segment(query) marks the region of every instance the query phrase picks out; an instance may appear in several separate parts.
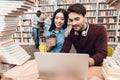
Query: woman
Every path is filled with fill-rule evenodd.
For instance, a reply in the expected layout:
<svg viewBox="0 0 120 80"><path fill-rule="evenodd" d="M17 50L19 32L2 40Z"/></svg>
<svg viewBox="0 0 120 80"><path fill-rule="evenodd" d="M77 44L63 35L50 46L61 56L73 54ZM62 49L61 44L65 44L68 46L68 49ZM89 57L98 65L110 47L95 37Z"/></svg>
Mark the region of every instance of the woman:
<svg viewBox="0 0 120 80"><path fill-rule="evenodd" d="M45 35L46 33L49 29L51 24L51 19L50 19L48 14L46 13L43 14L44 18L44 24L45 24L44 29Z"/></svg>
<svg viewBox="0 0 120 80"><path fill-rule="evenodd" d="M46 48L48 52L60 52L64 42L66 27L67 29L68 15L66 11L66 10L60 8L56 10L53 16L52 22L50 28L48 32L46 32L46 39L47 37L46 42L46 47L48 48Z"/></svg>

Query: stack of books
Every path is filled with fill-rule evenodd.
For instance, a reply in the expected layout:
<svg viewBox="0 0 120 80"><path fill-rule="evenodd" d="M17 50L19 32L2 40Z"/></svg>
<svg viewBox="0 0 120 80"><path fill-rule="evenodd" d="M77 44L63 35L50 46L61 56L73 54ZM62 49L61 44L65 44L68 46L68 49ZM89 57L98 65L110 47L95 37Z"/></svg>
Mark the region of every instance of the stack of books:
<svg viewBox="0 0 120 80"><path fill-rule="evenodd" d="M32 9L33 5L34 7L35 1L36 0L0 0L0 74L3 73L12 68L16 65L21 65L23 64L30 59L31 56L18 44L13 42L15 41L13 39L12 41L12 36L16 30L19 24L19 20L21 18L18 16L22 15L28 11L28 9Z"/></svg>
<svg viewBox="0 0 120 80"><path fill-rule="evenodd" d="M31 56L22 48L19 44L15 43L14 42L11 38L10 40L7 40L0 43L0 62L2 62L16 65L21 65L27 61L28 60L29 60Z"/></svg>
<svg viewBox="0 0 120 80"><path fill-rule="evenodd" d="M10 38L11 38L11 36L16 30L16 28L18 24L18 18L16 17L6 16L0 15L0 42L1 42Z"/></svg>
<svg viewBox="0 0 120 80"><path fill-rule="evenodd" d="M34 0L11 0L13 1L9 0L0 0L0 42L1 42L10 38L11 38L12 34L16 31L16 29L19 24L19 16L23 14L34 6Z"/></svg>
<svg viewBox="0 0 120 80"><path fill-rule="evenodd" d="M15 41L13 39L12 41L12 36L14 32L15 32L17 27L19 24L19 16L23 14L34 6L34 1L36 0L0 0L0 62L5 63L7 63L17 65L21 65L26 62L26 61L30 59L31 56L18 44L13 42Z"/></svg>
<svg viewBox="0 0 120 80"><path fill-rule="evenodd" d="M119 3L120 5L120 0L106 0L106 4L109 4L107 5L112 6L120 10L120 6Z"/></svg>
<svg viewBox="0 0 120 80"><path fill-rule="evenodd" d="M105 80L119 80L120 78L120 52L119 54L120 50L120 45L118 44L114 52L112 57L106 57L108 58L104 59L103 64L103 69L102 67L103 74L105 78Z"/></svg>

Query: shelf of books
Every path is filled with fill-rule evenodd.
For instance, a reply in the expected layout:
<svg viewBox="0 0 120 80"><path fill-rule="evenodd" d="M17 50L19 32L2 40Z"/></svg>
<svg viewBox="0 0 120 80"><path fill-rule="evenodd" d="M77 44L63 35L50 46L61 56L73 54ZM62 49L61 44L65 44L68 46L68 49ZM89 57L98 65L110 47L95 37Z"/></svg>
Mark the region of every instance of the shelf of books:
<svg viewBox="0 0 120 80"><path fill-rule="evenodd" d="M53 14L57 8L57 4L56 0L39 0L38 6L39 8L42 12L43 13L47 13L51 19L53 16Z"/></svg>
<svg viewBox="0 0 120 80"><path fill-rule="evenodd" d="M98 0L100 1L96 0L38 0L37 4L39 9L43 12L41 13L48 13L48 15L49 15L51 19L53 16L54 11L58 8L62 8L67 9L69 6L70 5L74 3L81 3L86 7L87 11L87 20L89 23L93 23L103 25L106 27L108 38L108 44L111 45L116 45L119 41L120 43L120 33L119 35L120 31L119 24L120 24L119 17L120 14L118 12L114 7L108 7L110 6L106 4L106 0ZM17 27L17 29L14 35L13 34L13 38L14 38L16 42L25 43L33 43L31 35L30 17L33 14L24 14L25 18L26 19L22 20L21 24L23 24L19 27Z"/></svg>
<svg viewBox="0 0 120 80"><path fill-rule="evenodd" d="M120 11L117 13L119 14L117 19L118 23L117 24L118 26L117 33L118 31L117 35L117 39L119 44L120 42Z"/></svg>
<svg viewBox="0 0 120 80"><path fill-rule="evenodd" d="M18 21L19 25L18 23L15 33L12 35L12 37L14 40L14 42L16 42L20 44L26 44L30 43L28 44L33 43L32 34L31 20L31 16L35 13L34 10L35 5L33 4L35 4L35 0L29 0L34 3L30 4L31 7L29 9L28 7L26 11L25 10L23 14L22 12L21 16L20 14L18 18L19 19L19 23ZM28 6L26 4L23 6ZM26 8L22 8L25 9L26 9Z"/></svg>
<svg viewBox="0 0 120 80"><path fill-rule="evenodd" d="M32 33L31 20L31 16L35 13L25 13L22 15L20 15L19 20L19 27L18 25L16 31L13 35L13 37L14 41L22 44L25 43L30 43L28 44L33 43L32 37Z"/></svg>
<svg viewBox="0 0 120 80"><path fill-rule="evenodd" d="M99 2L98 17L98 24L104 25L106 27L108 38L108 44L111 45L116 45L117 43L117 31L118 27L117 22L118 24L117 20L118 16L118 12L115 8L111 7L110 8L107 4L106 6L106 2Z"/></svg>
<svg viewBox="0 0 120 80"><path fill-rule="evenodd" d="M119 23L120 21L117 19L119 19L119 15L120 15L116 8L112 7L108 7L110 6L106 4L106 0L98 0L100 1L96 0L68 0L70 1L66 0L59 0L57 4L58 8L63 8L67 9L69 5L73 4L74 3L81 3L86 7L87 11L87 20L89 23L93 23L103 25L106 27L108 38L108 44L111 45L117 45L118 42L120 42L120 37L117 35L119 35L118 26L119 28Z"/></svg>

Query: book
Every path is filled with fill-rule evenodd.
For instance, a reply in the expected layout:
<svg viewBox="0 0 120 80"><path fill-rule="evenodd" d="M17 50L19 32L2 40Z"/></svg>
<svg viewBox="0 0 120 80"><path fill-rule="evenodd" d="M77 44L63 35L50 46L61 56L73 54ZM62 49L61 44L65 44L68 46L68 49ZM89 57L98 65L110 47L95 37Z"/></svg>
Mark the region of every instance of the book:
<svg viewBox="0 0 120 80"><path fill-rule="evenodd" d="M57 1L55 0L39 0L39 4L45 4L56 5L57 3Z"/></svg>
<svg viewBox="0 0 120 80"><path fill-rule="evenodd" d="M31 60L22 65L18 66L15 67L8 71L4 73L4 76L9 77L16 80L26 80L27 77L29 79L27 80L39 80L37 78L39 77L38 72L37 66L35 60ZM22 78L24 79L19 79ZM31 79L31 78L32 78L33 79Z"/></svg>
<svg viewBox="0 0 120 80"><path fill-rule="evenodd" d="M120 10L120 4L119 6L120 1L118 0L106 0L106 5L107 3L110 7L114 7L119 10Z"/></svg>
<svg viewBox="0 0 120 80"><path fill-rule="evenodd" d="M106 80L119 80L120 78L120 76L113 75L109 75L104 69L103 67L102 69L102 73L105 79Z"/></svg>
<svg viewBox="0 0 120 80"><path fill-rule="evenodd" d="M25 0L17 1L1 0L0 3L1 1L0 6L1 4L0 11L1 11L0 16L0 27L1 25L0 30L0 42L4 41L13 37L11 36L14 36L14 35L13 35L16 30L18 30L17 27L19 25L19 21L20 17L19 16L23 14L27 11L28 11L28 9L32 8L34 6L35 0ZM25 23L26 24L30 24L30 20L29 22ZM17 35L19 35L19 34L16 34L15 33L15 37ZM20 33L20 35L22 34Z"/></svg>
<svg viewBox="0 0 120 80"><path fill-rule="evenodd" d="M106 61L109 59L104 60L102 70L103 74L105 78L105 80L116 80L120 79L120 67L118 66L116 66L116 62L115 61L114 63L113 58L111 58L112 61L110 62ZM113 64L110 64L111 63Z"/></svg>
<svg viewBox="0 0 120 80"><path fill-rule="evenodd" d="M115 62L114 57L113 59L112 57L108 59L104 59L103 66L104 70L107 72L113 74L111 73L116 74L120 74L120 67L116 61Z"/></svg>
<svg viewBox="0 0 120 80"><path fill-rule="evenodd" d="M0 61L6 63L17 65L22 65L24 63L28 60L29 60L31 56L18 44L16 43L13 42L15 41L8 40L3 42L0 44L0 58L1 60Z"/></svg>
<svg viewBox="0 0 120 80"><path fill-rule="evenodd" d="M120 50L120 44L118 43L116 48L115 49L114 54L113 52L113 56L117 63L120 65L120 52L119 54Z"/></svg>
<svg viewBox="0 0 120 80"><path fill-rule="evenodd" d="M3 15L0 15L0 27L1 25L0 30L7 29L9 29L5 27L11 27L12 29L13 26L17 26L18 24L18 20L19 22L18 17L7 17Z"/></svg>
<svg viewBox="0 0 120 80"><path fill-rule="evenodd" d="M14 65L2 63L0 65L0 74L2 74L7 71L14 67Z"/></svg>
<svg viewBox="0 0 120 80"><path fill-rule="evenodd" d="M107 0L106 3L110 5L110 6L114 5L117 0Z"/></svg>
<svg viewBox="0 0 120 80"><path fill-rule="evenodd" d="M120 45L119 43L115 49L114 53L113 53L112 57L106 57L108 58L104 59L103 64L103 69L102 67L103 74L106 80L119 80L120 78L120 52L119 54L120 50Z"/></svg>

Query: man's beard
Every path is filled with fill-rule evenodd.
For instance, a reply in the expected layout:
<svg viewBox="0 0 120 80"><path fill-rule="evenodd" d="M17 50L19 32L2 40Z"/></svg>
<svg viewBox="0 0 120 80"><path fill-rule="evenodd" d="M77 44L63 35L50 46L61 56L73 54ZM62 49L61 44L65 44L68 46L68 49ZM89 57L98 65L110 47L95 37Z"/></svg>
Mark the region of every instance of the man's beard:
<svg viewBox="0 0 120 80"><path fill-rule="evenodd" d="M74 30L80 31L79 30L81 31L84 29L84 25L82 24L80 25L72 25ZM80 29L78 29L78 28L79 28Z"/></svg>

